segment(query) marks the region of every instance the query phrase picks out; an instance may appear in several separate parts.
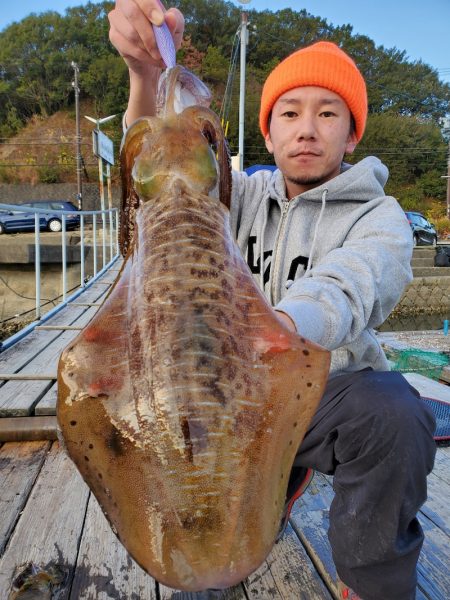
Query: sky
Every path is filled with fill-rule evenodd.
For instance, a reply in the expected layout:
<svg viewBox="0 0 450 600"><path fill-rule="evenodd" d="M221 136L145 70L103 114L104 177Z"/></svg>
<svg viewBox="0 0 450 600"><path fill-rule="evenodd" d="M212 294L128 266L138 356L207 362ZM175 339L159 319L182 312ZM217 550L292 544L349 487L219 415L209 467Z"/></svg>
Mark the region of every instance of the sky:
<svg viewBox="0 0 450 600"><path fill-rule="evenodd" d="M334 26L348 24L353 25L353 33L363 34L373 39L376 44L389 48L395 47L406 52L406 59L412 61L421 60L438 71L441 80L450 83L450 36L448 31L450 26L450 0L429 0L425 2L406 0L379 0L367 2L363 0L281 0L251 0L247 5L250 9L275 11L285 8L296 10L306 9L310 14L324 18ZM54 10L63 14L66 7L86 4L88 0L19 0L14 2L3 0L0 12L0 30L15 21L19 21L32 12L38 13L48 10ZM238 0L232 0L235 5L240 6Z"/></svg>

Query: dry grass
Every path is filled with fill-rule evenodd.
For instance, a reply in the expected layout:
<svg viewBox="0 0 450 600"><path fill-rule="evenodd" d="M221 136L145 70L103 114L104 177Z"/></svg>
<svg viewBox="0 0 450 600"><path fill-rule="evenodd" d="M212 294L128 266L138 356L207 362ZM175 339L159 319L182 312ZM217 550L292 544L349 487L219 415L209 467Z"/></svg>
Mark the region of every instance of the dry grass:
<svg viewBox="0 0 450 600"><path fill-rule="evenodd" d="M60 111L46 118L35 115L22 130L14 137L0 143L0 183L72 183L76 182L76 131L75 116L73 112L65 111ZM98 178L97 161L92 151L92 134L93 124L81 116L80 124L81 138L81 153L89 176L89 180L94 181ZM121 134L121 124L118 117L113 123L110 130L104 132L119 138ZM92 108L89 104L82 104L80 111L81 115L95 115ZM118 177L118 167L112 167L113 180ZM82 177L86 179L84 172Z"/></svg>

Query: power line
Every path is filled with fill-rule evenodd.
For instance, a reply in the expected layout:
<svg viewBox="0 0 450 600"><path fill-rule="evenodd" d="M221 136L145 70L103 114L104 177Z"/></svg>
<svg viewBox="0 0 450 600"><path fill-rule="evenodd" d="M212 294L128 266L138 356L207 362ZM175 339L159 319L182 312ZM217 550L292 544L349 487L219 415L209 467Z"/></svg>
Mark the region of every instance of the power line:
<svg viewBox="0 0 450 600"><path fill-rule="evenodd" d="M24 142L11 142L13 141L2 142L1 139L8 139L6 138L0 138L0 146L33 146L56 145L71 145L71 146L75 144L75 140L73 141L38 141L34 142L32 138L30 141ZM90 142L82 142L82 145L87 146L91 146Z"/></svg>
<svg viewBox="0 0 450 600"><path fill-rule="evenodd" d="M9 168L16 167L26 167L30 168L39 167L48 167L59 168L72 167L76 164L75 160L71 160L73 161L62 163L64 164L58 163L0 163L0 167L5 167ZM93 161L84 162L86 166L97 166L97 163Z"/></svg>
<svg viewBox="0 0 450 600"><path fill-rule="evenodd" d="M25 296L18 292L10 286L6 280L0 275L0 279L7 288L17 296L23 299L32 300L36 300L36 298L34 297L29 297ZM56 305L54 301L49 299L43 298L46 302L43 306L47 304L52 302L55 307ZM30 312L35 309L31 309L31 310L26 312ZM24 314L26 313L21 313Z"/></svg>

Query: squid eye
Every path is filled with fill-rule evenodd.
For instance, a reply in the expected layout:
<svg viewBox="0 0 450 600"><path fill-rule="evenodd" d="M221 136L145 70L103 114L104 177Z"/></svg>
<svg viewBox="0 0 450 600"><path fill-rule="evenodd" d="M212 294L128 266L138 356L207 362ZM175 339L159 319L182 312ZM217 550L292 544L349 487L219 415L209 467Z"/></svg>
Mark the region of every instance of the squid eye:
<svg viewBox="0 0 450 600"><path fill-rule="evenodd" d="M214 131L212 131L209 127L205 127L202 131L203 136L205 137L208 143L212 149L216 154L217 151L217 139Z"/></svg>

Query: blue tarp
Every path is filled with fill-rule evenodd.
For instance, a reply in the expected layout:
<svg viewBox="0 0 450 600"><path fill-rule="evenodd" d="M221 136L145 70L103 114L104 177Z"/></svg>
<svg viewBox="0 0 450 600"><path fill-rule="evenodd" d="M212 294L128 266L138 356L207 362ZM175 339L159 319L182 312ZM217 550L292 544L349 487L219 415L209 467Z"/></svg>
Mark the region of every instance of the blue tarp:
<svg viewBox="0 0 450 600"><path fill-rule="evenodd" d="M258 165L253 165L243 170L249 175L251 175L257 171L262 170L267 170L274 171L278 168L274 165L266 165L256 164Z"/></svg>

